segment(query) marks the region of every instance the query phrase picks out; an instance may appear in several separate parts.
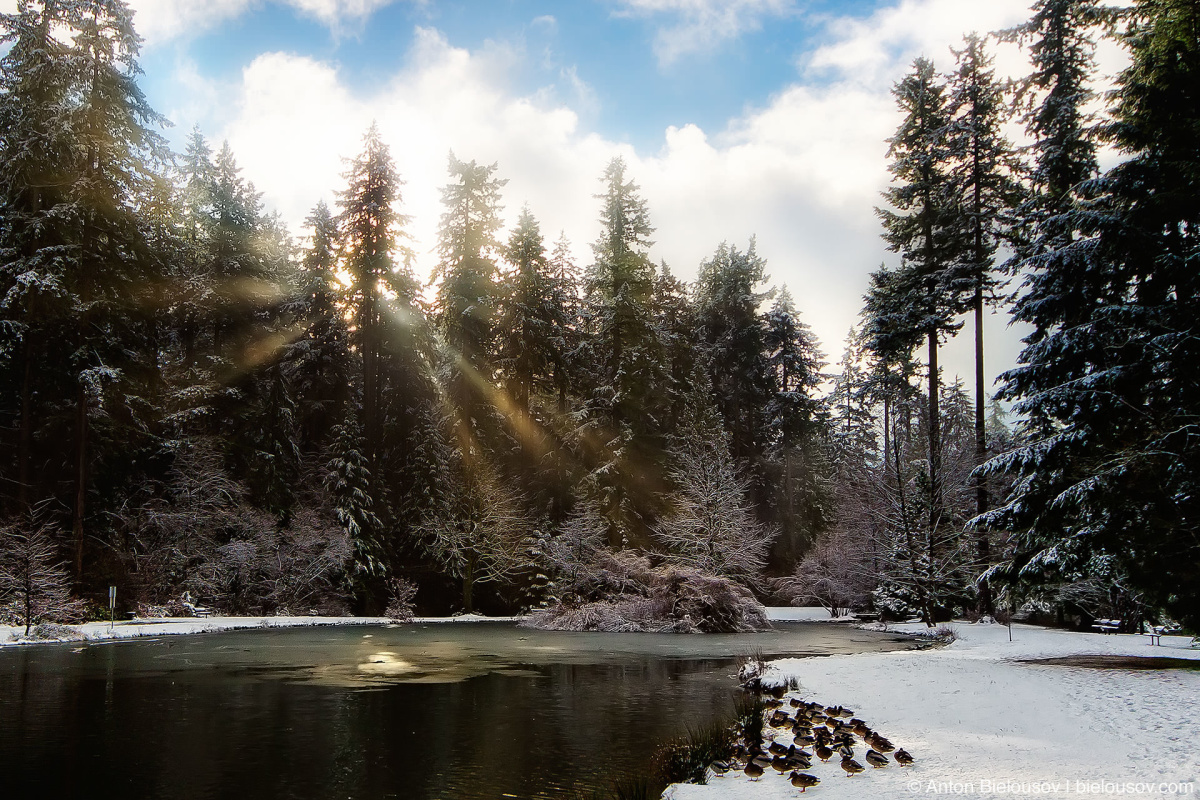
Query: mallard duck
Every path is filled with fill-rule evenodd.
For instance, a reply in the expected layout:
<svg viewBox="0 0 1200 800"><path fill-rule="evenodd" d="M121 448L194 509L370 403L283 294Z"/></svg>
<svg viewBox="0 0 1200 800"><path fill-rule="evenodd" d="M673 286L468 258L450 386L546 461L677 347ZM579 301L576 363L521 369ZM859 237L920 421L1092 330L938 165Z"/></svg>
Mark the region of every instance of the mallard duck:
<svg viewBox="0 0 1200 800"><path fill-rule="evenodd" d="M773 755L784 755L788 753L788 748L777 741L773 741L768 747L768 751Z"/></svg>
<svg viewBox="0 0 1200 800"><path fill-rule="evenodd" d="M832 717L836 717L841 715L842 710L843 710L841 706L830 706L824 708L825 714Z"/></svg>
<svg viewBox="0 0 1200 800"><path fill-rule="evenodd" d="M789 703L790 707L794 708L798 708L803 705L802 701L794 697L789 699Z"/></svg>
<svg viewBox="0 0 1200 800"><path fill-rule="evenodd" d="M771 760L771 767L773 768L781 774L787 772L795 767L789 766L789 759L783 755L778 755Z"/></svg>
<svg viewBox="0 0 1200 800"><path fill-rule="evenodd" d="M852 710L842 707L840 711L840 716L844 718L854 718L854 713Z"/></svg>
<svg viewBox="0 0 1200 800"><path fill-rule="evenodd" d="M808 788L816 785L820 783L820 779L813 775L796 771L790 775L790 781L793 786L801 789L802 794Z"/></svg>
<svg viewBox="0 0 1200 800"><path fill-rule="evenodd" d="M827 761L833 756L833 752L830 748L823 745L818 745L815 749L815 753L821 761Z"/></svg>
<svg viewBox="0 0 1200 800"><path fill-rule="evenodd" d="M830 729L831 731L836 728L841 724L836 717L828 716L824 722L826 727Z"/></svg>
<svg viewBox="0 0 1200 800"><path fill-rule="evenodd" d="M811 734L803 733L804 734L799 734L794 737L794 743L797 745L802 747L812 745L815 743L815 739Z"/></svg>
<svg viewBox="0 0 1200 800"><path fill-rule="evenodd" d="M866 742L876 750L882 753L886 753L895 750L895 747L888 739L876 733Z"/></svg>
<svg viewBox="0 0 1200 800"><path fill-rule="evenodd" d="M806 754L802 756L799 755L787 757L787 761L791 766L792 769L810 769L812 764L811 757Z"/></svg>
<svg viewBox="0 0 1200 800"><path fill-rule="evenodd" d="M846 772L848 777L864 771L865 767L851 758L843 758L841 762L841 768Z"/></svg>
<svg viewBox="0 0 1200 800"><path fill-rule="evenodd" d="M720 760L716 760L709 765L711 770L718 775L723 775L727 773L730 767L726 761Z"/></svg>
<svg viewBox="0 0 1200 800"><path fill-rule="evenodd" d="M864 722L860 722L852 726L852 729L854 733L865 740L871 737L873 733L871 729Z"/></svg>
<svg viewBox="0 0 1200 800"><path fill-rule="evenodd" d="M768 698L764 700L764 707L767 709L777 709L783 706L783 702L781 699L773 698Z"/></svg>
<svg viewBox="0 0 1200 800"><path fill-rule="evenodd" d="M874 768L880 768L886 766L889 760L886 756L872 749L865 754L865 761Z"/></svg>
<svg viewBox="0 0 1200 800"><path fill-rule="evenodd" d="M750 759L744 768L744 774L751 780L756 780L762 777L764 770L763 766L755 759Z"/></svg>
<svg viewBox="0 0 1200 800"><path fill-rule="evenodd" d="M912 756L903 749L898 749L893 756L898 765L904 766L908 766L912 764L914 760Z"/></svg>
<svg viewBox="0 0 1200 800"><path fill-rule="evenodd" d="M834 747L834 752L835 752L844 758L853 758L854 754L853 748L849 745L845 743L840 743Z"/></svg>

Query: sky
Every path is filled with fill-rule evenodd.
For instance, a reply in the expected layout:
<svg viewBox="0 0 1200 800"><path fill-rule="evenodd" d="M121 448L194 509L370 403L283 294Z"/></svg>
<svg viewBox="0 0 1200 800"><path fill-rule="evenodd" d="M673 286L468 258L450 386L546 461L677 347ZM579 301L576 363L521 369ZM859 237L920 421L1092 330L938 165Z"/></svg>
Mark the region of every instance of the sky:
<svg viewBox="0 0 1200 800"><path fill-rule="evenodd" d="M920 54L948 71L965 32L999 30L1027 20L1029 0L129 0L143 41L141 84L153 106L173 123L166 136L179 149L194 125L215 145L228 139L246 176L301 240L304 218L320 199L334 206L346 158L356 155L369 124L376 121L404 180L402 205L421 274L430 273L448 155L496 165L505 180L503 218L510 225L527 203L550 244L565 233L580 264L587 265L598 230L600 176L609 159L621 155L642 192L657 230L651 256L687 281L723 240L743 249L754 236L774 286L787 286L804 320L814 329L831 364L841 358L847 331L857 320L870 271L899 259L883 245L875 210L889 181L886 141L901 120L889 90ZM1022 333L1000 312L989 317L986 329L988 382L1015 363ZM969 329L944 348L945 378L973 375ZM1028 71L1027 61L1015 45L995 48L997 73L1016 77ZM1113 75L1123 64L1119 47L1105 42L1098 57L1101 74Z"/></svg>

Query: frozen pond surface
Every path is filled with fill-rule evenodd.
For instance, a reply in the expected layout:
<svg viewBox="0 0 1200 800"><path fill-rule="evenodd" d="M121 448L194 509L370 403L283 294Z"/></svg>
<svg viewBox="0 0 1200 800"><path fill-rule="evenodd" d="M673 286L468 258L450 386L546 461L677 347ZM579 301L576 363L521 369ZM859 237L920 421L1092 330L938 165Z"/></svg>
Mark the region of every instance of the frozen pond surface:
<svg viewBox="0 0 1200 800"><path fill-rule="evenodd" d="M0 653L0 794L7 798L356 798L548 798L603 785L614 771L644 769L658 744L692 726L731 712L735 657L759 651L766 655L828 655L905 648L894 636L822 624L778 623L771 633L730 636L583 634L531 631L504 623L256 630L106 643L7 648Z"/></svg>

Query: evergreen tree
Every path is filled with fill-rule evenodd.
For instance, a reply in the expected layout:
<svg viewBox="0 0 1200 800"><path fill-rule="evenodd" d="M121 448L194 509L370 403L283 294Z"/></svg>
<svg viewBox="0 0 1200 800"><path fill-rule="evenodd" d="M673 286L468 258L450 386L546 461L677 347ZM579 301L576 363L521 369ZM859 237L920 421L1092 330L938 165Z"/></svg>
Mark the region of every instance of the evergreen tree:
<svg viewBox="0 0 1200 800"><path fill-rule="evenodd" d="M585 279L591 341L587 356L591 365L585 403L586 422L581 432L597 462L595 470L603 494L601 504L610 523L610 543L615 546L643 533L656 492L646 482L654 479L660 455L652 437L660 422L652 414L655 392L661 385L662 360L653 315L654 269L646 253L653 232L646 204L636 183L626 177L626 166L622 158L614 158L601 176L606 190L596 198L601 200L601 235L593 245L594 260Z"/></svg>
<svg viewBox="0 0 1200 800"><path fill-rule="evenodd" d="M123 4L102 0L75 0L61 3L29 2L3 18L3 38L14 43L5 57L0 99L0 139L5 149L1 193L5 199L3 232L5 315L13 330L40 344L5 349L9 372L21 374L24 368L10 362L39 356L39 377L19 378L21 399L32 395L35 379L48 402L39 422L72 430L69 454L49 443L48 462L58 474L47 477L52 487L69 477L73 560L76 580L83 578L85 531L93 465L109 456L103 472L109 480L128 475L129 459L149 445L147 434L154 424L152 403L142 402L157 383L157 359L150 346L152 330L141 288L159 283L163 266L149 247L138 213L154 191L151 163L166 161L162 138L150 129L162 122L136 86L139 39L133 29L131 11ZM22 399L18 440L18 506L29 504L29 454L38 424L32 402Z"/></svg>
<svg viewBox="0 0 1200 800"><path fill-rule="evenodd" d="M948 111L951 116L949 142L950 154L956 163L953 172L954 202L959 211L964 246L954 290L965 299L974 321L975 401L975 459L978 466L987 459L986 408L983 326L985 303L994 302L996 281L993 272L995 253L1002 242L1011 239L1012 213L1022 200L1023 188L1018 181L1020 171L1012 148L1000 130L1006 119L1005 91L994 75L982 38L972 33L966 38L963 50L957 52L957 67L952 77ZM981 474L975 478L976 514L983 514L989 507L986 478ZM987 532L979 531L977 556L982 570L991 565ZM980 613L992 613L991 593L986 581L980 583Z"/></svg>
<svg viewBox="0 0 1200 800"><path fill-rule="evenodd" d="M500 228L500 190L508 181L493 176L498 166L459 161L452 153L448 162L451 181L442 191L443 213L439 230L437 275L441 278L437 293L438 323L450 352L449 376L445 386L456 418L452 421L457 444L469 465L481 453L485 439L490 438L489 424L492 411L486 407L493 378L493 362L498 290L496 258L502 248L496 236Z"/></svg>
<svg viewBox="0 0 1200 800"><path fill-rule="evenodd" d="M567 319L563 295L547 261L543 240L536 220L526 207L522 212L508 242L505 254L514 271L505 278L502 288L497 325L498 342L496 364L520 413L529 414L531 393L553 389L553 375L564 371Z"/></svg>
<svg viewBox="0 0 1200 800"><path fill-rule="evenodd" d="M929 526L935 525L939 514L937 506L941 490L941 462L938 348L941 336L960 327L953 320L957 308L953 267L961 253L961 237L957 229L948 135L950 121L943 84L938 80L931 62L918 57L911 72L894 87L893 94L905 116L895 135L889 141L890 171L899 183L883 193L893 210L879 209L889 247L902 255L902 268L874 286L872 295L887 311L882 324L873 327L880 337L887 335L901 351L921 335L927 342L930 491L934 501L930 509ZM881 346L883 338L877 338L875 347Z"/></svg>
<svg viewBox="0 0 1200 800"><path fill-rule="evenodd" d="M818 393L823 377L823 355L809 326L801 320L788 291L783 288L763 320L762 341L768 398L763 409L763 431L767 448L771 517L781 531L772 552L774 565L788 569L831 520L831 498L827 480L831 470L826 458L827 410Z"/></svg>
<svg viewBox="0 0 1200 800"><path fill-rule="evenodd" d="M328 442L331 430L345 414L354 378L361 370L356 361L357 353L350 349L350 334L345 321L342 292L336 275L340 234L336 222L325 202L320 202L305 220L311 231L310 244L300 262L300 291L288 310L305 331L290 347L285 359L288 379L295 393L297 408L297 423L302 448L317 451Z"/></svg>
<svg viewBox="0 0 1200 800"><path fill-rule="evenodd" d="M362 154L351 161L344 177L348 185L339 197L344 267L351 277L349 303L353 316L354 328L353 343L358 349L361 368L362 421L366 456L374 474L378 474L379 447L383 430L383 390L380 365L385 311L383 293L388 290L396 270L394 255L400 228L407 220L394 209L400 198L400 181L388 149L382 140L376 127L373 123L365 135Z"/></svg>
<svg viewBox="0 0 1200 800"><path fill-rule="evenodd" d="M1200 555L1196 543L1196 447L1190 431L1199 401L1191 374L1197 355L1194 330L1200 311L1195 265L1200 258L1200 205L1195 188L1200 180L1200 96L1200 7L1182 0L1149 0L1135 4L1122 37L1131 52L1131 64L1120 76L1106 136L1127 157L1099 181L1097 197L1070 217L1079 234L1057 251L1086 303L1086 312L1041 310L1037 339L1022 356L1025 365L1005 389L1054 425L1048 434L997 464L1019 475L1014 497L1001 515L1028 529L1016 566L1030 573L1068 561L1071 553L1112 555L1149 599L1191 625L1200 621Z"/></svg>
<svg viewBox="0 0 1200 800"><path fill-rule="evenodd" d="M736 460L756 471L761 470L760 460L765 449L765 408L772 391L765 356L763 322L759 309L769 294L758 290L766 278L766 262L758 256L753 238L744 253L722 242L712 258L701 263L696 283L695 300L698 334L711 368L710 378L725 427L730 434L732 451Z"/></svg>

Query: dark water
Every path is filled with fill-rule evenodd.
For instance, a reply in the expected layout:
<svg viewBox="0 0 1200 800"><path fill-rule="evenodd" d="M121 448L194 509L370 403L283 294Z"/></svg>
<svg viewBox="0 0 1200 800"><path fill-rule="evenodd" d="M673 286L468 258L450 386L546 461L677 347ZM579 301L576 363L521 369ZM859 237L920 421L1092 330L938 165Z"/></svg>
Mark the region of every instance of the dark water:
<svg viewBox="0 0 1200 800"><path fill-rule="evenodd" d="M773 633L732 636L697 636L548 633L486 623L392 627L259 630L103 644L6 648L0 652L0 798L156 798L185 800L217 798L551 798L606 785L612 773L644 771L656 746L692 726L732 713L735 656L761 651L766 654L821 654L889 649L906 646L885 635L826 625L780 624Z"/></svg>

